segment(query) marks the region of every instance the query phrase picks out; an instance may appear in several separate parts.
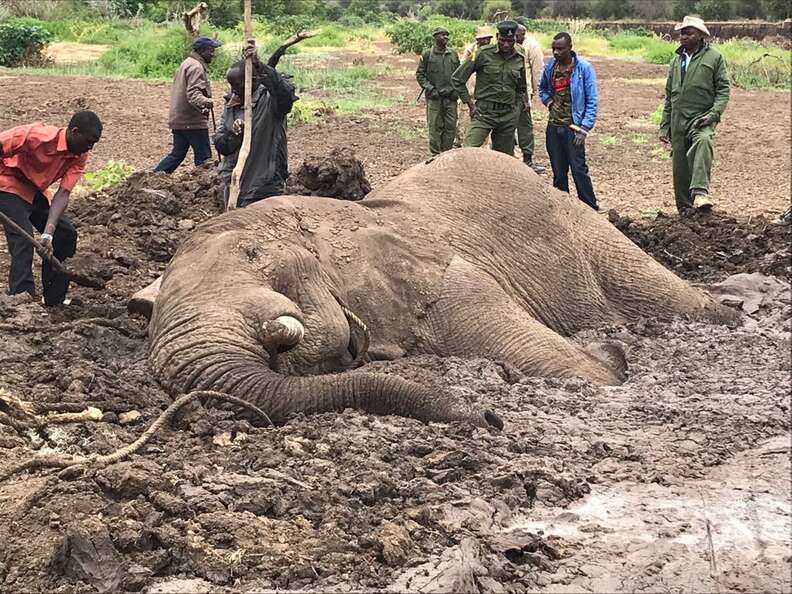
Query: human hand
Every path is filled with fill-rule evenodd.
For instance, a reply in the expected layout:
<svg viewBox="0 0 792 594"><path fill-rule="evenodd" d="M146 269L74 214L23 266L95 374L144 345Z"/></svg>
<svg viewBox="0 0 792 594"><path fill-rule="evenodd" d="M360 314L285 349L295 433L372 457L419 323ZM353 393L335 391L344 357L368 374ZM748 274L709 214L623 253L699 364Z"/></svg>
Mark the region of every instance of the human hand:
<svg viewBox="0 0 792 594"><path fill-rule="evenodd" d="M711 125L713 122L713 117L709 114L700 117L695 120L692 127L698 128L702 128Z"/></svg>
<svg viewBox="0 0 792 594"><path fill-rule="evenodd" d="M574 131L573 145L574 144L578 146L584 146L586 138L587 135L585 131L581 129Z"/></svg>
<svg viewBox="0 0 792 594"><path fill-rule="evenodd" d="M249 58L256 62L258 61L258 57L255 44L255 39L250 38L246 40L243 46L242 53L242 57L245 61Z"/></svg>
<svg viewBox="0 0 792 594"><path fill-rule="evenodd" d="M53 257L53 245L52 247L53 236L48 233L42 233L40 237L40 241L41 247L43 252L42 257L48 259Z"/></svg>
<svg viewBox="0 0 792 594"><path fill-rule="evenodd" d="M232 132L236 135L241 135L244 129L244 123L242 119L235 119L232 125Z"/></svg>

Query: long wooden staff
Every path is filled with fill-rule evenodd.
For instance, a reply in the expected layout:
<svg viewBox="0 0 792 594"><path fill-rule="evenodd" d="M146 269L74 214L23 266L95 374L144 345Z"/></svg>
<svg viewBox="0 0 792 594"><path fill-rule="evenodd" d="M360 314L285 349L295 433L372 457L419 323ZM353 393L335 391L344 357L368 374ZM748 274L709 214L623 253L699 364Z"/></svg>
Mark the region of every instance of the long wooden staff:
<svg viewBox="0 0 792 594"><path fill-rule="evenodd" d="M232 173L227 210L236 209L240 190L240 180L250 151L252 132L252 55L245 58L244 103L244 124L242 144L236 165ZM245 36L247 40L254 42L252 34L252 19L251 0L244 0L244 24Z"/></svg>

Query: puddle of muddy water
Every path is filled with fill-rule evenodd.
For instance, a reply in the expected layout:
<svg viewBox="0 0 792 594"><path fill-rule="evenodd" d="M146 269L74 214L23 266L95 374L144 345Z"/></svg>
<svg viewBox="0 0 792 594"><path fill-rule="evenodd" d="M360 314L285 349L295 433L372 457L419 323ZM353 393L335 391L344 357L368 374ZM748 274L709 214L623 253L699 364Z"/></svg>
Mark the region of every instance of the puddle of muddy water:
<svg viewBox="0 0 792 594"><path fill-rule="evenodd" d="M790 497L789 436L766 442L761 448L739 454L732 463L713 469L706 478L672 486L623 482L603 487L593 486L591 493L560 514L550 509L545 517L542 511L515 524L512 529L560 537L573 549L578 567L568 573L562 566L548 591L611 590L696 590L711 591L721 588L733 590L789 591L792 584L789 568L791 550L792 516Z"/></svg>

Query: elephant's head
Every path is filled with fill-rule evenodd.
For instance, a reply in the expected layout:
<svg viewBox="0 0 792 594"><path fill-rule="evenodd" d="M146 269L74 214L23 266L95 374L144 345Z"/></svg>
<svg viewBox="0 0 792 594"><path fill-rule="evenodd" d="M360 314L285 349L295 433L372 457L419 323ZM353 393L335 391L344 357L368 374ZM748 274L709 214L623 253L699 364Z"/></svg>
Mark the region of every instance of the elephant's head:
<svg viewBox="0 0 792 594"><path fill-rule="evenodd" d="M246 399L263 409L276 424L296 412L314 413L355 408L378 414L399 414L427 421L469 421L479 425L503 426L495 414L487 412L474 413L454 402L448 395L392 375L355 371L336 373L359 366L368 348L368 328L342 300L338 283L306 247L272 237L261 240L273 227L263 222L252 230L242 210L202 226L179 250L163 278L150 323L150 361L155 374L166 387L177 392L205 389L225 392Z"/></svg>

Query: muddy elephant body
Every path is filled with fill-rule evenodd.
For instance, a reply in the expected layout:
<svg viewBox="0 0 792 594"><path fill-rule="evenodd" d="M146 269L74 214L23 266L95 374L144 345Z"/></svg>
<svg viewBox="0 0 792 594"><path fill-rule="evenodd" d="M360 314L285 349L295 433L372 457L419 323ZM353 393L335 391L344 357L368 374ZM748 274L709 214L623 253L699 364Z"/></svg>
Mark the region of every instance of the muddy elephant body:
<svg viewBox="0 0 792 594"><path fill-rule="evenodd" d="M600 383L618 383L624 378L612 358L591 353L564 338L580 330L644 317L669 318L679 315L722 322L732 314L655 262L589 207L551 188L520 161L483 149L460 149L410 169L359 202L296 196L273 197L243 210L226 213L202 224L176 254L163 278L150 325L152 369L165 386L177 392L203 388L229 392L258 404L278 421L297 411L314 412L355 407L377 413L399 413L427 420L470 419L485 425L485 416L460 407L441 394L391 376L358 371L338 374L365 361L421 353L486 357L507 361L528 375L579 376Z"/></svg>

